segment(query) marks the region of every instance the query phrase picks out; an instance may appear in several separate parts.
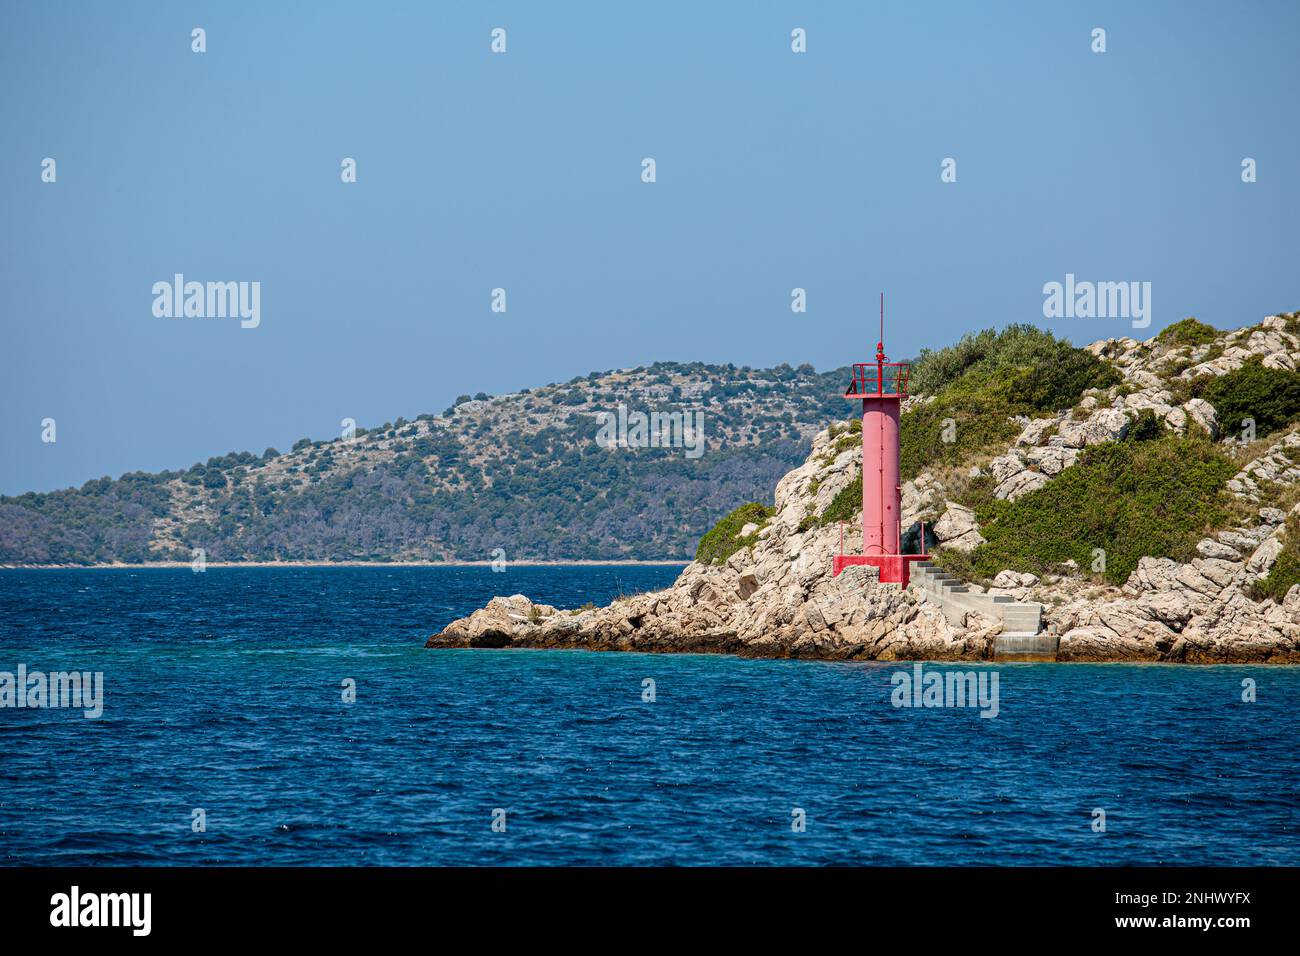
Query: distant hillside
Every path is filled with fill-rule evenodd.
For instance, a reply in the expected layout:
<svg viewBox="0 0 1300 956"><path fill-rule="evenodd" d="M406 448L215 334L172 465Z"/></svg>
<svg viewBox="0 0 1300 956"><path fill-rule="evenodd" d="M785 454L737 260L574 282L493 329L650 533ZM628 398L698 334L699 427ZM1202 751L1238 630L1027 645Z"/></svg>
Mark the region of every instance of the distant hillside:
<svg viewBox="0 0 1300 956"><path fill-rule="evenodd" d="M229 453L179 472L137 473L91 480L78 489L0 498L0 564L67 564L191 560L193 549L203 548L209 561L320 561L491 560L499 547L508 560L691 558L701 534L742 500L769 500L777 479L805 459L813 434L852 410L840 396L848 370L817 373L810 365L763 370L701 364L657 363L649 367L601 373L510 395L463 397L446 412L359 430L352 441L300 439L289 452ZM597 441L599 412L617 413L620 403L631 412L704 412L706 446L699 458L688 458L682 448L603 447Z"/></svg>

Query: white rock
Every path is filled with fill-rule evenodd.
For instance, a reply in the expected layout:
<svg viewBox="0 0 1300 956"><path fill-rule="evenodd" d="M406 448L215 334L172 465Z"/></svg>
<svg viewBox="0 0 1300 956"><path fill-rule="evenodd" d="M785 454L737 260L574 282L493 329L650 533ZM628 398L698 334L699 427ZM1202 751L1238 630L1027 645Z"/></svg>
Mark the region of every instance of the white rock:
<svg viewBox="0 0 1300 956"><path fill-rule="evenodd" d="M1079 453L1077 449L1060 446L1053 446L1049 445L1030 449L1027 453L1027 457L1030 462L1037 466L1042 473L1049 476L1056 476L1067 467L1071 467L1077 460Z"/></svg>
<svg viewBox="0 0 1300 956"><path fill-rule="evenodd" d="M993 579L993 585L998 588L1010 589L1015 588L1020 586L1020 573L1009 569L1004 569L997 574Z"/></svg>
<svg viewBox="0 0 1300 956"><path fill-rule="evenodd" d="M1265 524L1274 525L1282 524L1286 518L1286 514L1280 509L1270 507L1260 508L1258 513L1260 518Z"/></svg>
<svg viewBox="0 0 1300 956"><path fill-rule="evenodd" d="M1164 420L1167 426L1180 433L1185 430L1187 421L1187 413L1182 407L1172 407L1165 416Z"/></svg>
<svg viewBox="0 0 1300 956"><path fill-rule="evenodd" d="M1246 564L1247 569L1256 574L1266 574L1271 568L1283 550L1283 544L1279 537L1271 536L1264 541L1251 555Z"/></svg>
<svg viewBox="0 0 1300 956"><path fill-rule="evenodd" d="M1024 428L1015 443L1024 446L1036 446L1042 444L1045 434L1058 425L1060 419L1054 418L1032 419Z"/></svg>
<svg viewBox="0 0 1300 956"><path fill-rule="evenodd" d="M1211 438L1217 440L1219 436L1219 425L1216 412L1211 403L1199 398L1194 398L1184 403L1182 407L1190 419L1194 421L1209 432Z"/></svg>
<svg viewBox="0 0 1300 956"><path fill-rule="evenodd" d="M984 543L985 539L979 534L978 525L973 510L954 502L947 502L945 512L934 526L933 530L936 540L945 547L963 551L970 551Z"/></svg>
<svg viewBox="0 0 1300 956"><path fill-rule="evenodd" d="M1240 561L1241 555L1237 550L1216 540L1207 538L1200 541L1196 547L1197 552L1205 557L1236 561Z"/></svg>
<svg viewBox="0 0 1300 956"><path fill-rule="evenodd" d="M1046 474L1025 469L1009 477L998 485L995 490L995 496L1000 499L1013 500L1043 486L1050 480Z"/></svg>
<svg viewBox="0 0 1300 956"><path fill-rule="evenodd" d="M1083 421L1078 422L1070 421L1061 423L1058 433L1064 445L1071 448L1080 449L1088 446L1121 439L1127 433L1130 423L1129 416L1117 409L1102 409Z"/></svg>

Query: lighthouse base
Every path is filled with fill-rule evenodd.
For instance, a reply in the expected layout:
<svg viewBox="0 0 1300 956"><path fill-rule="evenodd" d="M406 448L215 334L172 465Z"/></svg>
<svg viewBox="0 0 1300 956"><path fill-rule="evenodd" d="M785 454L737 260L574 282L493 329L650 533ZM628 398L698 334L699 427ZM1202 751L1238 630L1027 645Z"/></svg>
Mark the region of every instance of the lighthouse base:
<svg viewBox="0 0 1300 956"><path fill-rule="evenodd" d="M910 566L912 562L929 560L929 554L883 555L840 555L833 556L833 577L839 575L847 566L872 566L879 569L879 582L884 583L899 583L906 588L910 577Z"/></svg>

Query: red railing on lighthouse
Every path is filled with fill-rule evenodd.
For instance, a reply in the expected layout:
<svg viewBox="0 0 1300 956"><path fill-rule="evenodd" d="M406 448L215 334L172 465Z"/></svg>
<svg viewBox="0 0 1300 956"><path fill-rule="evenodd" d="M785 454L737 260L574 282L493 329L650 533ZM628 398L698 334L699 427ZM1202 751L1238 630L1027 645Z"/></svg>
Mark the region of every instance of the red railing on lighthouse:
<svg viewBox="0 0 1300 956"><path fill-rule="evenodd" d="M910 363L892 363L883 361L876 363L857 363L853 365L854 372L852 380L844 393L845 398L857 398L887 396L906 398L910 368Z"/></svg>

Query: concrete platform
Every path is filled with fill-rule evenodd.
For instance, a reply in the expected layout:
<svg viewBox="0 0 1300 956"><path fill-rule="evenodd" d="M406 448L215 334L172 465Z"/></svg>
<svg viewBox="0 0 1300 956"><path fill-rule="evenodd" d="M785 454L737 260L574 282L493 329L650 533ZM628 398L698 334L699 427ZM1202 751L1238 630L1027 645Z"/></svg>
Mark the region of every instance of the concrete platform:
<svg viewBox="0 0 1300 956"><path fill-rule="evenodd" d="M995 638L994 660L1055 660L1059 642L1057 636L1041 632L1042 605L1036 602L1018 602L1006 595L995 595L974 591L960 579L939 569L929 560L915 562L911 568L910 585L923 589L928 598L938 605L950 623L957 627L963 625L967 613L973 612L1003 623L1003 632Z"/></svg>

